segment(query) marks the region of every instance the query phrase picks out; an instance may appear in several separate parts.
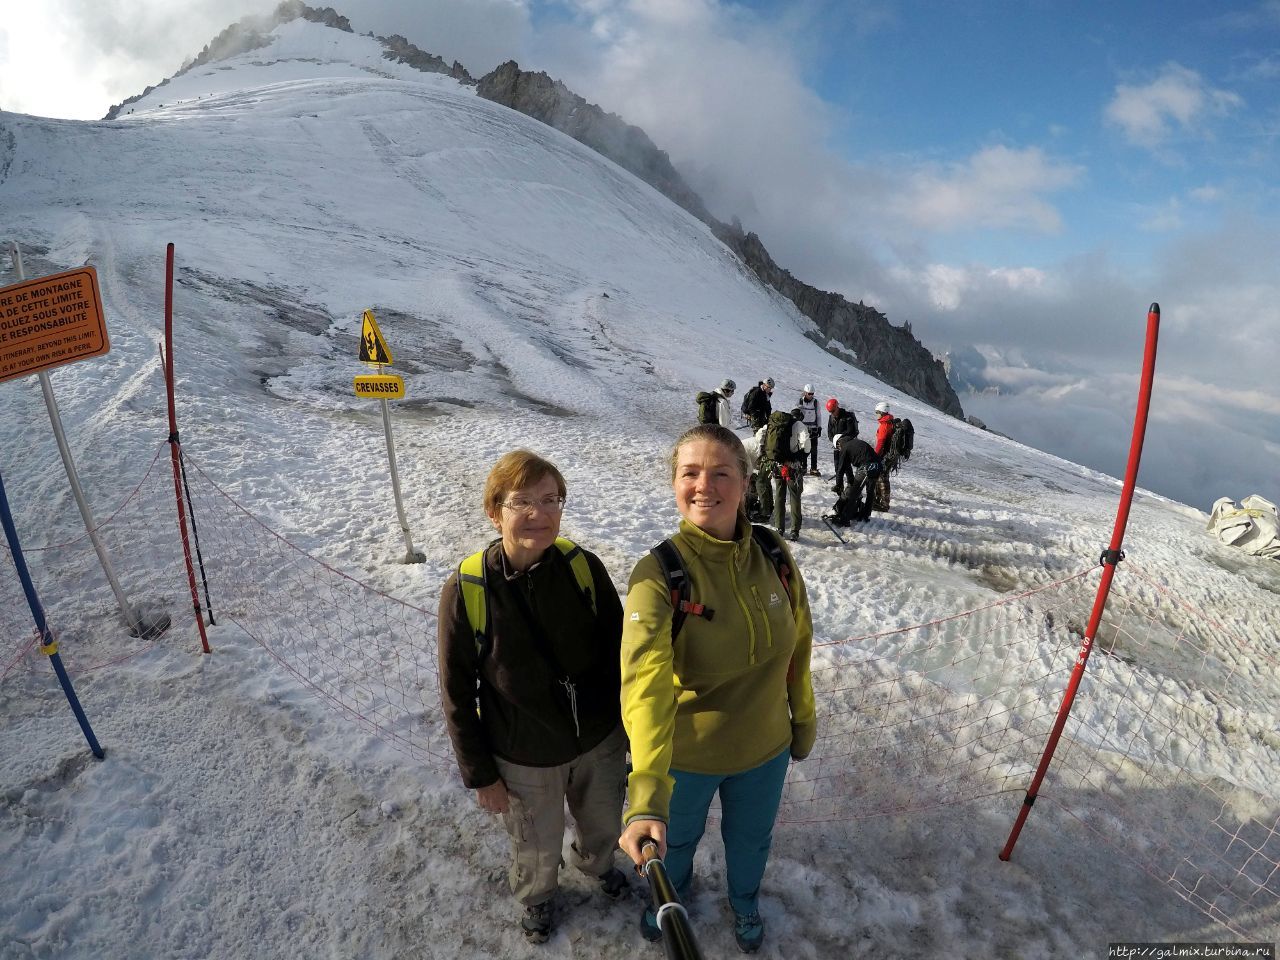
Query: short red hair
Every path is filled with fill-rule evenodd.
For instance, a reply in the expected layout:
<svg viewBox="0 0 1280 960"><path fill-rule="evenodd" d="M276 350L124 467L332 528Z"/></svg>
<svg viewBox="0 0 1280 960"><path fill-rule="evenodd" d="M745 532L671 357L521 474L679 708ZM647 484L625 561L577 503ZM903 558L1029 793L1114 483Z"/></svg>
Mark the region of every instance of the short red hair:
<svg viewBox="0 0 1280 960"><path fill-rule="evenodd" d="M485 515L495 516L510 493L536 485L545 477L549 475L555 479L559 496L566 497L566 485L562 474L553 463L525 449L517 449L502 456L493 466L486 480L483 496Z"/></svg>

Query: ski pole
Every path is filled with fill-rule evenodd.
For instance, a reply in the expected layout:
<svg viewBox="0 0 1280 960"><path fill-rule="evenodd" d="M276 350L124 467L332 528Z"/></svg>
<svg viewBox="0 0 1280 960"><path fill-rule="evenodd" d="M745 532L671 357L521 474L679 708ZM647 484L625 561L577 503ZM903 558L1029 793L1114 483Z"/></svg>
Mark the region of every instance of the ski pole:
<svg viewBox="0 0 1280 960"><path fill-rule="evenodd" d="M658 847L654 841L648 839L641 848L644 863L639 869L649 883L651 901L668 960L702 960L703 956L696 942L686 910L680 901L666 871L664 863L658 856Z"/></svg>

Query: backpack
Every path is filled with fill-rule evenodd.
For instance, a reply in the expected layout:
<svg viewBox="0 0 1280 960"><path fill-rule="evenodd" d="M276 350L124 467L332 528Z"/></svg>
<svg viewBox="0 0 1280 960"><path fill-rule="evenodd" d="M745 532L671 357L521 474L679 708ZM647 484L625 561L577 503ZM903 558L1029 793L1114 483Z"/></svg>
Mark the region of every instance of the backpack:
<svg viewBox="0 0 1280 960"><path fill-rule="evenodd" d="M838 414L829 415L827 433L828 439L832 439L837 435L843 435L849 438L856 438L859 434L859 424L854 412L840 408Z"/></svg>
<svg viewBox="0 0 1280 960"><path fill-rule="evenodd" d="M487 635L488 603L487 571L484 562L484 550L464 558L459 567L459 584L468 621L475 634L477 654L481 655ZM596 610L594 583L590 567L585 554L579 546L564 537L557 537L555 545L568 562L583 596L594 614Z"/></svg>
<svg viewBox="0 0 1280 960"><path fill-rule="evenodd" d="M691 589L689 577L678 549L669 537L653 547L650 551L656 558L671 596L673 611L671 638L674 643L688 615L700 616L708 620L714 619L714 610L691 601ZM777 533L765 526L752 524L752 537L765 553L773 566L787 595L789 608L792 601L792 591L790 581L791 571Z"/></svg>
<svg viewBox="0 0 1280 960"><path fill-rule="evenodd" d="M759 384L757 384L748 389L743 398L740 409L743 415L750 415L755 407L760 390Z"/></svg>
<svg viewBox="0 0 1280 960"><path fill-rule="evenodd" d="M886 466L889 470L896 471L902 461L910 460L914 439L914 429L910 420L906 418L899 419L895 418L893 422L893 431L890 437L884 460Z"/></svg>
<svg viewBox="0 0 1280 960"><path fill-rule="evenodd" d="M769 416L761 450L762 458L780 464L793 462L797 456L791 449L793 426L796 421L788 411L776 411Z"/></svg>
<svg viewBox="0 0 1280 960"><path fill-rule="evenodd" d="M695 399L698 406L698 424L715 424L719 423L718 410L718 395L713 392L702 391L697 394Z"/></svg>
<svg viewBox="0 0 1280 960"><path fill-rule="evenodd" d="M887 512L890 508L890 483L887 470L880 470L870 482L869 498L871 509L880 512Z"/></svg>

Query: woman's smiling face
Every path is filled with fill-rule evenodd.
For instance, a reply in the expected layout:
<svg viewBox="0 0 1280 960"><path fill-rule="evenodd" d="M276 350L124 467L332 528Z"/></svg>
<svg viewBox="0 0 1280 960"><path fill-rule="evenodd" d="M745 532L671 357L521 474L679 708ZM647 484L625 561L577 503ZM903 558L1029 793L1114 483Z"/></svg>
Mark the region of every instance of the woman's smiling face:
<svg viewBox="0 0 1280 960"><path fill-rule="evenodd" d="M694 439L679 447L673 486L679 511L684 518L717 539L730 540L734 538L739 510L745 496L747 480L733 452L720 442L704 439Z"/></svg>
<svg viewBox="0 0 1280 960"><path fill-rule="evenodd" d="M561 520L561 508L558 502L550 508L540 505L545 501L554 500L559 492L555 478L548 474L531 487L507 492L505 501L490 518L501 535L507 556L521 568L540 557L555 541L559 533ZM536 505L531 512L506 506L512 502Z"/></svg>

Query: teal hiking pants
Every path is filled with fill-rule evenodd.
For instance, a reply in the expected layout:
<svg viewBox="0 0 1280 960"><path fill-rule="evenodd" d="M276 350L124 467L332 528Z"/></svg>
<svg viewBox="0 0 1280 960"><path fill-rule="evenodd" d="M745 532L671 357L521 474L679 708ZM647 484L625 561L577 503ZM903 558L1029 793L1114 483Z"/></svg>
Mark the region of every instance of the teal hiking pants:
<svg viewBox="0 0 1280 960"><path fill-rule="evenodd" d="M729 899L735 912L745 914L756 910L760 885L768 858L773 830L789 760L789 750L784 750L774 758L748 771L729 775L709 775L670 770L675 783L671 800L665 866L681 900L686 901L689 892L694 855L705 830L707 815L712 800L719 791L722 812L721 833L725 849Z"/></svg>

